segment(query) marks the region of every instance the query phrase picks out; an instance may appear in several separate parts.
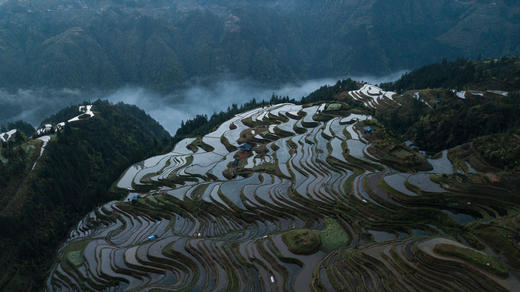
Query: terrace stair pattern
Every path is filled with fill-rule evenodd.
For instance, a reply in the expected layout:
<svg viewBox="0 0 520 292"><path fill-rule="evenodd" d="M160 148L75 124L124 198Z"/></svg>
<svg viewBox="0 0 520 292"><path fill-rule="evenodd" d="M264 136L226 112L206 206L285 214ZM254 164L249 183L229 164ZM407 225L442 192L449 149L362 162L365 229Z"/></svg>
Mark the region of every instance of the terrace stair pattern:
<svg viewBox="0 0 520 292"><path fill-rule="evenodd" d="M432 250L432 243L450 240L467 247L467 240L457 232L463 225L445 211L455 214L466 213L479 220L503 213L504 206L513 206L509 196L488 196L483 192L471 206L466 203L470 195L461 189L439 184L433 179L437 172L404 173L384 164L366 150L370 145L356 125L360 121L371 118L368 113L349 120L350 113L325 111L327 103L308 106L281 104L256 109L236 116L199 140L190 138L179 142L170 153L154 157L129 168L116 184L130 193L126 199L107 203L88 214L70 233L47 280L47 291L96 290L111 291L172 291L183 290L206 291L299 291L322 290L357 291L507 291L520 286L514 272L503 279L464 261L435 254ZM309 256L292 253L282 238L284 231L301 228L320 230L327 228L327 218L333 218L350 237L349 243L331 250L321 249ZM237 153L224 143L239 146L248 136L256 147L250 157L240 162L236 176L229 178L224 173L231 168ZM392 101L392 95L367 85L362 90L348 93L370 106ZM437 169L450 169L449 160L445 156L436 162ZM137 202L132 202L132 196L138 196ZM319 118L325 113L329 119ZM71 256L79 253L79 259Z"/></svg>

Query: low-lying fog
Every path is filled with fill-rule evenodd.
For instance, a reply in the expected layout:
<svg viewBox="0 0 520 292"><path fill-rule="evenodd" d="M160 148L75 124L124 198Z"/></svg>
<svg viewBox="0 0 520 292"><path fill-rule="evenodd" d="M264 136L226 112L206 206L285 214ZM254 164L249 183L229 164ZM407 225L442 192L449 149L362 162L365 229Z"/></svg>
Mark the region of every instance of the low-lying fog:
<svg viewBox="0 0 520 292"><path fill-rule="evenodd" d="M21 119L30 123L37 127L44 118L71 104L77 104L86 100L107 99L112 102L123 102L136 105L147 112L151 116L158 121L173 135L183 120L189 119L198 114L205 114L209 116L213 113L224 110L233 103L242 104L254 98L258 100L268 100L273 93L279 95L299 99L324 85L332 85L342 77L302 81L284 85L278 88L271 88L246 80L222 80L214 82L209 85L192 84L184 89L177 90L167 94L161 94L139 87L127 86L114 91L102 92L94 90L84 91L76 89L55 89L27 90L21 89L14 92L10 92L0 89L0 125ZM352 78L356 80L377 84L398 79L405 71L401 71L387 76L379 77L361 76Z"/></svg>

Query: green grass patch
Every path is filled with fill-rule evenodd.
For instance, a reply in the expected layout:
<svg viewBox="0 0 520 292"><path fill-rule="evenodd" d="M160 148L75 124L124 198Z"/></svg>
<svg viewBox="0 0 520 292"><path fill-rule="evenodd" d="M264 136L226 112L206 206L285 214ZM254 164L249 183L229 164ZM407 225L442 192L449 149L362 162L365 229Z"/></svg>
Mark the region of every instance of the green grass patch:
<svg viewBox="0 0 520 292"><path fill-rule="evenodd" d="M312 254L317 252L320 246L320 237L317 232L309 229L296 229L285 232L282 236L283 241L288 247L291 252L295 254L305 254L303 255Z"/></svg>
<svg viewBox="0 0 520 292"><path fill-rule="evenodd" d="M476 236L488 245L494 252L499 254L504 257L506 262L514 269L520 269L520 251L518 243L515 243L515 237L518 233L518 224L510 223L515 220L520 220L520 216L518 214L505 219L505 227L502 226L502 219L497 219L493 222L486 224L480 223L476 223L470 227Z"/></svg>
<svg viewBox="0 0 520 292"><path fill-rule="evenodd" d="M319 231L319 235L321 243L321 247L324 251L329 252L338 248L347 246L350 244L351 240L350 236L340 224L338 221L332 218L325 218L326 229Z"/></svg>
<svg viewBox="0 0 520 292"><path fill-rule="evenodd" d="M470 248L466 248L448 244L437 244L434 248L434 252L442 255L451 256L458 258L471 263L478 267L488 271L502 277L507 277L509 272L507 267L503 263L499 262L496 258L487 254Z"/></svg>
<svg viewBox="0 0 520 292"><path fill-rule="evenodd" d="M341 109L342 107L342 105L338 103L332 103L334 104L330 104L327 106L325 111L336 111Z"/></svg>
<svg viewBox="0 0 520 292"><path fill-rule="evenodd" d="M237 150L237 147L236 147L230 143L228 139L223 135L222 135L220 139L222 144L223 144L228 152L233 152Z"/></svg>
<svg viewBox="0 0 520 292"><path fill-rule="evenodd" d="M66 254L66 260L72 265L76 267L80 267L84 262L84 260L82 256L81 251L71 251Z"/></svg>
<svg viewBox="0 0 520 292"><path fill-rule="evenodd" d="M280 177L290 179L290 178L285 176L280 170L277 164L273 163L264 163L254 167L252 170L255 172L263 172L267 173Z"/></svg>
<svg viewBox="0 0 520 292"><path fill-rule="evenodd" d="M69 265L73 267L78 267L84 264L84 257L83 259L82 253L85 248L91 240L87 239L88 240L83 240L70 243L65 249L64 252L64 257L66 261Z"/></svg>
<svg viewBox="0 0 520 292"><path fill-rule="evenodd" d="M214 148L210 145L207 144L203 142L201 137L197 137L193 142L188 145L187 144L187 148L193 152L197 152L197 148L199 147L204 150L208 152L210 152L214 150Z"/></svg>

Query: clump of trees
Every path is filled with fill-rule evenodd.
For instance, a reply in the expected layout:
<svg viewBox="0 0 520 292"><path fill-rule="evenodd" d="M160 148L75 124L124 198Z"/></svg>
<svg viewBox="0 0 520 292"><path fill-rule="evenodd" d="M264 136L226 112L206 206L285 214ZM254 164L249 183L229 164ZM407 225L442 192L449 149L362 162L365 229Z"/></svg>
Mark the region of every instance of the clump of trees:
<svg viewBox="0 0 520 292"><path fill-rule="evenodd" d="M27 161L30 159L30 154L25 151L22 147L3 147L0 151L0 155L1 159L0 164L0 202L4 203L3 206L5 206L5 198L7 194L9 182L13 179L17 179L18 177L22 176L26 168ZM0 228L0 233L2 229L4 229Z"/></svg>
<svg viewBox="0 0 520 292"><path fill-rule="evenodd" d="M510 133L485 136L476 138L473 144L475 148L487 162L496 167L513 171L520 172L520 128L517 128L516 131L511 131Z"/></svg>
<svg viewBox="0 0 520 292"><path fill-rule="evenodd" d="M24 121L20 120L17 121L8 123L7 124L0 127L0 132L5 132L14 129L16 129L21 132L26 136L28 137L32 135L35 131L34 127L30 124Z"/></svg>
<svg viewBox="0 0 520 292"><path fill-rule="evenodd" d="M321 87L307 96L302 98L300 102L302 104L310 103L320 101L331 100L335 98L339 93L358 89L358 83L348 77L347 79L338 81L335 85L331 86L326 85ZM346 102L350 102L347 99Z"/></svg>
<svg viewBox="0 0 520 292"><path fill-rule="evenodd" d="M187 137L198 136L208 133L214 128L224 122L230 119L235 115L246 111L271 104L291 102L295 102L295 100L288 97L282 97L273 94L268 103L266 100L258 101L254 99L240 106L233 104L226 109L228 110L214 113L209 119L207 115L200 114L186 121L182 121L180 126L175 135L173 141L175 143Z"/></svg>

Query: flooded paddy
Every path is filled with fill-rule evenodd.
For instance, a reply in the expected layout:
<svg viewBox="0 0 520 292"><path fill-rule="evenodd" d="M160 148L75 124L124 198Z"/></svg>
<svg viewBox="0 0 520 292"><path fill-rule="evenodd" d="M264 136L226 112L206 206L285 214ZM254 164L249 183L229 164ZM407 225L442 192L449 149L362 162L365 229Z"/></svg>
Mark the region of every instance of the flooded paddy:
<svg viewBox="0 0 520 292"><path fill-rule="evenodd" d="M440 290L452 291L457 280L473 291L480 291L480 287L491 287L504 292L502 284L518 280L513 272L502 282L490 277L470 263L429 253L428 245L436 238L447 238L465 245L468 241L462 237L469 223L483 220L470 214L498 214L511 205L510 196L478 194L478 199L467 205L476 188L444 188L431 180L431 175L454 173L453 166L444 150L439 159L428 159L434 169L427 172L398 172L365 151L369 144L355 129L359 121L370 118L369 113L321 116L328 105L321 102L308 107L290 104L268 106L237 115L200 139L215 150L209 152L199 148L195 154L186 147L196 138L184 139L175 145L171 152L142 161L125 170L115 185L127 194L119 201L113 201L93 210L76 225L58 256L47 282L47 291L91 290L132 291L169 290L202 291L228 290L277 291L353 290L386 291L388 287L395 287L395 291L424 290L424 282L436 283ZM348 93L372 107L396 97L375 87L365 86L363 90ZM231 145L238 146L241 132L260 134L259 127L270 133L249 141L253 147L246 155L238 150L228 151L219 137L225 137ZM443 185L460 183L454 178L443 176ZM84 261L75 263L69 260L77 255ZM294 242L286 238L295 231ZM377 169L371 166L377 163L384 166ZM469 172L479 173L468 167ZM473 273L460 272L465 269Z"/></svg>

